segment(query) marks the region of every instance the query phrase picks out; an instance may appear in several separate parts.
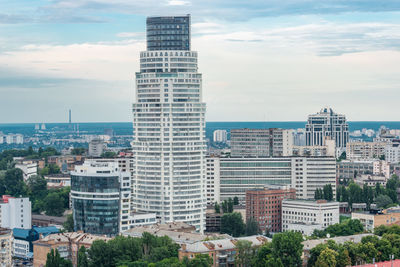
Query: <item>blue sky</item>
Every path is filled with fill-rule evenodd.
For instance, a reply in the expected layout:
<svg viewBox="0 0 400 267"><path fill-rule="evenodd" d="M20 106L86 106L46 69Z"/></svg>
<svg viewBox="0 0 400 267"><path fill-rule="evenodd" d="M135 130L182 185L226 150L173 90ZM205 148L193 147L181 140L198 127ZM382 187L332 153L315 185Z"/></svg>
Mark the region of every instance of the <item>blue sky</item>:
<svg viewBox="0 0 400 267"><path fill-rule="evenodd" d="M199 52L199 70L203 75L204 100L207 104L207 121L278 121L305 120L308 114L317 112L323 106L329 105L336 111L347 115L348 120L400 120L399 96L400 88L400 1L292 0L279 1L267 0L245 1L229 0L207 0L203 1L177 0L54 0L41 1L20 0L8 1L0 0L0 122L67 122L68 109L73 108L73 121L131 121L131 105L134 100L134 73L139 70L138 53L145 49L145 17L152 15L192 14L192 49Z"/></svg>

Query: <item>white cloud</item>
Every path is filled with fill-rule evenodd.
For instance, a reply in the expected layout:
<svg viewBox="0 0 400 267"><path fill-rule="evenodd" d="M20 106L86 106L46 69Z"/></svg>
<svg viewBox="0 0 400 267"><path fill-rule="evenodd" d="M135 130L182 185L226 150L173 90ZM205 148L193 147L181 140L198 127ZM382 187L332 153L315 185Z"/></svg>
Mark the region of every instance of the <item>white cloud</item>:
<svg viewBox="0 0 400 267"><path fill-rule="evenodd" d="M189 1L177 0L169 0L167 4L167 5L172 6L183 6L190 5L190 2Z"/></svg>

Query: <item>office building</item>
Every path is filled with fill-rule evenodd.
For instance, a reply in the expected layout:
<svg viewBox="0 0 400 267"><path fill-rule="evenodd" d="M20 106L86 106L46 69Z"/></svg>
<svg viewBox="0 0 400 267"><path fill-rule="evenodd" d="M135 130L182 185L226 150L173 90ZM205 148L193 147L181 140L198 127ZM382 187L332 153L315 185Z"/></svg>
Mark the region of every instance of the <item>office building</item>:
<svg viewBox="0 0 400 267"><path fill-rule="evenodd" d="M33 265L35 267L41 267L45 266L47 258L47 254L52 250L50 249L58 250L61 258L67 259L72 261L73 266L77 266L78 258L78 253L79 249L83 246L87 249L89 249L93 243L98 240L102 240L106 242L110 240L110 238L103 236L93 235L85 233L79 232L71 232L69 233L65 233L51 234L41 239L34 242L33 243L34 258Z"/></svg>
<svg viewBox="0 0 400 267"><path fill-rule="evenodd" d="M333 224L339 223L339 202L328 202L325 200L316 200L318 201L310 200L309 201L303 200L283 200L282 205L282 231L297 231L305 235L309 236L316 230L322 230Z"/></svg>
<svg viewBox="0 0 400 267"><path fill-rule="evenodd" d="M284 187L274 187L270 186L265 188L259 189L255 189L246 191L246 221L252 218L257 221L259 229L262 233L269 232L281 232L282 229L281 220L282 201L285 199L296 199L296 190L288 186Z"/></svg>
<svg viewBox="0 0 400 267"><path fill-rule="evenodd" d="M388 144L385 148L385 160L390 163L400 163L400 142L395 142Z"/></svg>
<svg viewBox="0 0 400 267"><path fill-rule="evenodd" d="M9 229L4 228L0 228L0 266L3 267L9 267L13 266L12 263L12 231Z"/></svg>
<svg viewBox="0 0 400 267"><path fill-rule="evenodd" d="M136 101L133 105L133 125L134 131L132 145L133 159L132 165L133 175L132 188L133 210L138 211L156 213L162 223L171 222L185 222L195 226L199 231L203 231L205 227L205 209L206 205L205 190L206 174L205 105L202 99L202 75L198 73L197 60L197 52L190 51L190 15L173 17L152 17L147 19L147 51L140 52L140 72L136 72ZM180 30L171 30L172 27Z"/></svg>
<svg viewBox="0 0 400 267"><path fill-rule="evenodd" d="M12 229L14 228L31 229L31 203L28 198L16 198L5 195L3 195L0 201L0 226L4 228L8 228Z"/></svg>
<svg viewBox="0 0 400 267"><path fill-rule="evenodd" d="M271 157L288 156L292 155L293 141L293 130L287 130L274 128L266 129L248 129L231 129L231 157Z"/></svg>
<svg viewBox="0 0 400 267"><path fill-rule="evenodd" d="M130 188L130 174L121 172L118 167L118 163L112 161L108 162L106 161L86 160L83 165L75 167L75 171L71 173L71 196L75 231L81 230L86 233L113 236L122 231L129 229L130 221L130 199L131 195Z"/></svg>
<svg viewBox="0 0 400 267"><path fill-rule="evenodd" d="M226 143L227 141L227 131L225 130L215 130L213 133L213 141L216 143Z"/></svg>
<svg viewBox="0 0 400 267"><path fill-rule="evenodd" d="M336 166L337 170L337 176L339 180L347 180L356 178L357 175L371 174L376 175L380 175L389 178L392 171L392 166L388 162L379 160L365 160L357 161L343 160L338 162Z"/></svg>
<svg viewBox="0 0 400 267"><path fill-rule="evenodd" d="M216 202L220 203L220 158L218 157L214 157L210 156L206 158L206 199L207 205L212 205Z"/></svg>
<svg viewBox="0 0 400 267"><path fill-rule="evenodd" d="M323 146L293 146L293 153L291 153L295 156L313 156L311 157L325 156L336 157L336 154L335 141L330 139L329 140L325 140L325 145Z"/></svg>
<svg viewBox="0 0 400 267"><path fill-rule="evenodd" d="M315 190L327 184L331 184L335 196L336 188L336 161L334 157L280 157L276 158L220 158L220 202L238 196L240 203L245 203L245 191L260 188L271 185L289 185L296 190L296 198L303 199L313 199Z"/></svg>
<svg viewBox="0 0 400 267"><path fill-rule="evenodd" d="M377 159L385 155L385 147L389 144L385 142L348 142L346 148L346 158L349 160L366 160Z"/></svg>
<svg viewBox="0 0 400 267"><path fill-rule="evenodd" d="M337 114L333 112L332 108L323 108L319 113L313 114L308 116L308 121L306 125L306 146L321 146L325 145L325 137L329 137L336 142L336 148L345 148L347 143L349 139L349 133L348 124L344 115Z"/></svg>

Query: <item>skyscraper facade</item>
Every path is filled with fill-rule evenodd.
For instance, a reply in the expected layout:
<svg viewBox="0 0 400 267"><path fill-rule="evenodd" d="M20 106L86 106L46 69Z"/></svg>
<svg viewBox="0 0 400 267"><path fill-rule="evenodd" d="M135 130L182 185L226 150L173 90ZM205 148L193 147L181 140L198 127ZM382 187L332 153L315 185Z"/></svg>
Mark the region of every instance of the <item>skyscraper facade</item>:
<svg viewBox="0 0 400 267"><path fill-rule="evenodd" d="M162 222L181 221L196 226L197 230L204 231L205 225L205 168L206 164L205 117L206 104L202 102L202 75L198 73L197 60L197 52L190 51L190 15L173 17L152 17L147 19L147 51L140 52L140 72L136 72L136 101L133 105L133 126L134 130L132 145L133 155L132 202L134 211L154 212Z"/></svg>
<svg viewBox="0 0 400 267"><path fill-rule="evenodd" d="M323 108L319 113L310 115L308 117L308 121L306 125L306 146L325 146L325 140L330 139L334 140L336 144L336 148L344 149L349 139L349 127L345 116L340 114L334 113L331 108Z"/></svg>

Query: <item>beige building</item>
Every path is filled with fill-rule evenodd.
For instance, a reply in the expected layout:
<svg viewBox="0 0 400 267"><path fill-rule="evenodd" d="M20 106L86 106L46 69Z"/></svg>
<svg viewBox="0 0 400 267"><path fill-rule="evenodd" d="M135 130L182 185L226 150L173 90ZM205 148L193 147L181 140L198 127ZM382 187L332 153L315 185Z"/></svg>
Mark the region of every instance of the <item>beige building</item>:
<svg viewBox="0 0 400 267"><path fill-rule="evenodd" d="M370 187L375 187L378 183L382 186L385 187L388 179L385 176L377 175L363 174L356 177L355 182L362 187L365 184Z"/></svg>
<svg viewBox="0 0 400 267"><path fill-rule="evenodd" d="M348 142L346 148L346 155L347 159L354 160L366 160L375 158L379 158L381 156L385 155L385 148L388 144L385 142Z"/></svg>
<svg viewBox="0 0 400 267"><path fill-rule="evenodd" d="M12 231L9 229L4 228L0 228L0 267L11 267L12 265Z"/></svg>
<svg viewBox="0 0 400 267"><path fill-rule="evenodd" d="M201 241L191 244L182 244L179 253L179 259L181 260L185 257L192 259L196 257L196 255L200 255L204 254L209 256L213 261L213 267L226 266L235 266L235 256L237 252L236 245L238 241L243 240L250 241L253 247L258 247L272 240L264 236L255 236L251 236L233 239L231 238L216 240L205 241Z"/></svg>
<svg viewBox="0 0 400 267"><path fill-rule="evenodd" d="M358 219L363 224L365 229L369 231L373 231L373 229L381 225L390 225L396 223L400 223L400 209L392 208L390 209L384 210L383 213L379 214L373 214L366 212L365 213L353 212L351 216L353 220L354 219Z"/></svg>
<svg viewBox="0 0 400 267"><path fill-rule="evenodd" d="M321 146L293 146L293 150L292 154L295 156L326 156L335 157L336 155L336 148L335 141L327 137L325 137L325 145Z"/></svg>
<svg viewBox="0 0 400 267"><path fill-rule="evenodd" d="M69 233L63 233L53 234L49 235L44 238L37 241L33 242L34 259L34 267L41 267L45 266L47 258L47 254L53 249L57 249L59 252L61 257L72 261L73 266L77 266L77 261L78 251L81 246L83 246L86 248L90 248L93 242L97 240L102 240L107 241L111 239L104 236L99 236L88 234L81 232L71 232Z"/></svg>

